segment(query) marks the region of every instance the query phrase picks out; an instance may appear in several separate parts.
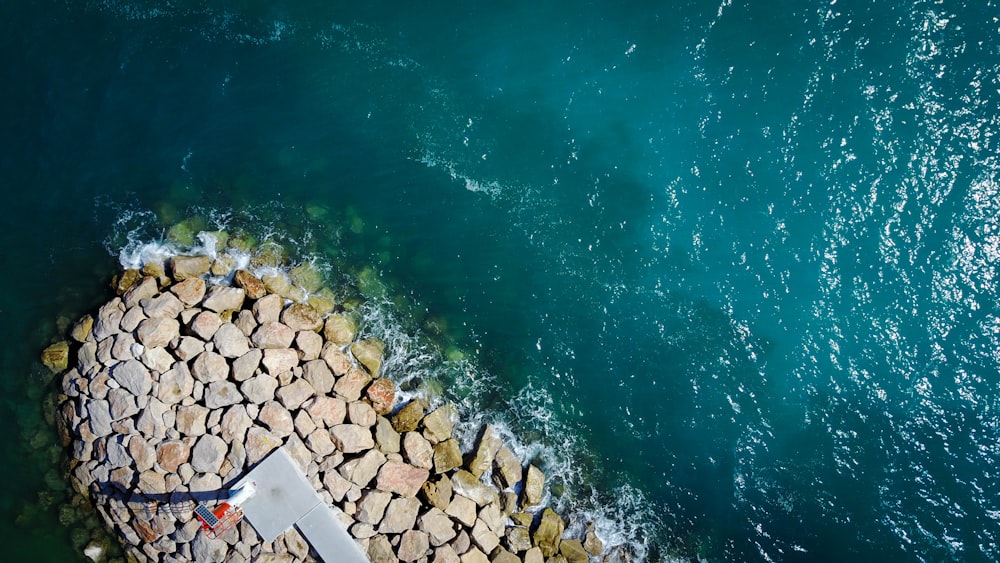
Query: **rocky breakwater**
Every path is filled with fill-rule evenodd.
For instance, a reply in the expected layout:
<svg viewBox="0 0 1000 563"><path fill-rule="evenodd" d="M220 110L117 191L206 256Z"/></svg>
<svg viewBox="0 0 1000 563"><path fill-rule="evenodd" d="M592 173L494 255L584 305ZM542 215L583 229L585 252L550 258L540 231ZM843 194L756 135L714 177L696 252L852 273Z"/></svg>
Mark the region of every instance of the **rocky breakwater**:
<svg viewBox="0 0 1000 563"><path fill-rule="evenodd" d="M585 562L601 556L604 547L591 529L583 538L564 538L565 521L551 509L540 507L545 477L533 464L526 467L487 425L470 451L463 452L453 430L458 414L448 403L431 410L423 398L397 405L395 384L382 373L383 345L374 339L358 339L356 320L334 307L329 295L319 303L289 299L288 284L266 283L245 269L234 273L232 286L205 283L218 266L204 256L173 257L167 264L124 273L118 281L119 295L76 323L68 340L44 351L43 362L62 371L61 436L71 450L70 479L75 491L90 498L109 530L119 538L129 558L139 561L309 561L315 556L295 528L265 544L246 520L216 540L201 532L191 510L197 502L214 499L276 447L286 448L324 500L340 510L340 518L373 562L498 563Z"/></svg>

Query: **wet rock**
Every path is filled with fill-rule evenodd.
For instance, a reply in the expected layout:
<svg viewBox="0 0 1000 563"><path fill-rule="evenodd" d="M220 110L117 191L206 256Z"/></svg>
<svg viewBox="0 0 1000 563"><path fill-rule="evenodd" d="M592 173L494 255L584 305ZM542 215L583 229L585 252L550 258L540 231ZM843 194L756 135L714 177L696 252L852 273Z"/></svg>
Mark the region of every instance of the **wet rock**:
<svg viewBox="0 0 1000 563"><path fill-rule="evenodd" d="M338 346L345 346L352 343L357 333L357 326L353 319L343 315L331 315L325 322L323 333L326 340L333 343Z"/></svg>
<svg viewBox="0 0 1000 563"><path fill-rule="evenodd" d="M381 416L376 418L375 430L374 428L376 446L381 452L387 454L400 452L400 435L393 429L391 423L385 418Z"/></svg>
<svg viewBox="0 0 1000 563"><path fill-rule="evenodd" d="M528 527L516 526L511 526L506 529L504 542L509 550L514 553L521 553L527 551L532 548L531 539Z"/></svg>
<svg viewBox="0 0 1000 563"><path fill-rule="evenodd" d="M253 300L258 300L266 295L266 288L261 280L248 271L241 269L235 272L233 279L236 286L244 290L246 298Z"/></svg>
<svg viewBox="0 0 1000 563"><path fill-rule="evenodd" d="M452 438L435 445L434 450L433 465L435 473L439 474L448 472L461 466L463 460L459 444L457 439Z"/></svg>
<svg viewBox="0 0 1000 563"><path fill-rule="evenodd" d="M139 342L145 346L150 348L163 347L170 343L173 339L179 337L179 330L180 326L177 320L173 318L148 318L140 323L136 332Z"/></svg>
<svg viewBox="0 0 1000 563"><path fill-rule="evenodd" d="M559 553L566 559L568 563L590 563L590 558L579 539L569 539L567 540L562 540L559 545Z"/></svg>
<svg viewBox="0 0 1000 563"><path fill-rule="evenodd" d="M472 474L463 470L459 470L451 476L452 485L454 492L469 498L476 502L481 507L490 504L499 504L499 496L496 490L482 482Z"/></svg>
<svg viewBox="0 0 1000 563"><path fill-rule="evenodd" d="M294 331L319 331L323 326L323 321L322 317L318 311L309 305L302 303L293 303L283 310L280 316L280 321Z"/></svg>
<svg viewBox="0 0 1000 563"><path fill-rule="evenodd" d="M522 504L526 507L534 506L540 503L542 498L545 476L543 472L533 465L529 465L526 475L523 493L522 494Z"/></svg>
<svg viewBox="0 0 1000 563"><path fill-rule="evenodd" d="M550 508L545 508L537 527L532 535L532 540L533 546L540 548L543 556L550 557L557 554L562 535L565 528L565 524L561 517Z"/></svg>
<svg viewBox="0 0 1000 563"><path fill-rule="evenodd" d="M243 289L224 286L215 286L208 290L203 302L202 306L206 308L220 313L227 310L238 310L242 308L245 294Z"/></svg>
<svg viewBox="0 0 1000 563"><path fill-rule="evenodd" d="M594 529L594 525L592 523L588 525L583 544L584 550L592 556L597 557L601 555L604 551L604 547L603 543L596 534Z"/></svg>
<svg viewBox="0 0 1000 563"><path fill-rule="evenodd" d="M442 442L452 437L455 421L457 417L454 408L451 404L446 404L436 409L425 416L422 422L424 426L423 434L426 439L433 444Z"/></svg>
<svg viewBox="0 0 1000 563"><path fill-rule="evenodd" d="M411 432L417 429L424 415L426 405L421 399L415 399L406 404L391 420L395 430L400 433Z"/></svg>
<svg viewBox="0 0 1000 563"><path fill-rule="evenodd" d="M355 358L363 365L367 372L373 376L377 376L381 368L383 350L384 346L380 341L373 339L368 339L355 342L351 345L351 351Z"/></svg>
<svg viewBox="0 0 1000 563"><path fill-rule="evenodd" d="M197 256L175 256L170 258L169 265L171 275L175 281L183 281L190 278L197 278L208 273L211 265L211 260L208 256L202 255Z"/></svg>
<svg viewBox="0 0 1000 563"><path fill-rule="evenodd" d="M482 432L476 449L472 457L467 465L468 471L478 478L491 467L496 454L502 445L501 441L491 425L486 425Z"/></svg>
<svg viewBox="0 0 1000 563"><path fill-rule="evenodd" d="M62 341L51 345L44 349L41 355L41 362L54 373L62 372L68 368L69 360L69 342Z"/></svg>
<svg viewBox="0 0 1000 563"><path fill-rule="evenodd" d="M203 279L196 277L192 277L171 286L170 291L185 305L190 307L198 304L205 297L207 286Z"/></svg>
<svg viewBox="0 0 1000 563"><path fill-rule="evenodd" d="M73 326L70 332L70 336L75 342L80 343L86 342L92 333L94 322L94 317L88 314L80 318Z"/></svg>

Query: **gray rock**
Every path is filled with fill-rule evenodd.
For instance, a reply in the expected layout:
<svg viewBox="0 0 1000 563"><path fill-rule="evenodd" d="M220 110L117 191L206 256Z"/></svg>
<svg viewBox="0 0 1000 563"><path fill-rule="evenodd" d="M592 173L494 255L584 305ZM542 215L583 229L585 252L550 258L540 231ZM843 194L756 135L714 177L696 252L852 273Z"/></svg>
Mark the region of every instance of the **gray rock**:
<svg viewBox="0 0 1000 563"><path fill-rule="evenodd" d="M391 424L386 418L379 416L376 421L375 428L375 439L378 449L385 454L396 453L400 452L401 442L400 435L393 429Z"/></svg>
<svg viewBox="0 0 1000 563"><path fill-rule="evenodd" d="M431 469L433 465L433 460L434 450L430 443L420 434L416 432L408 432L403 435L402 445L402 449L405 458L411 465L422 468Z"/></svg>
<svg viewBox="0 0 1000 563"><path fill-rule="evenodd" d="M191 374L199 381L206 383L218 382L227 379L230 369L226 359L220 354L210 351L205 351L197 356L192 363L191 368Z"/></svg>
<svg viewBox="0 0 1000 563"><path fill-rule="evenodd" d="M136 342L130 333L119 333L113 337L113 344L111 352L113 358L120 361L126 361L135 357L132 353L132 347Z"/></svg>
<svg viewBox="0 0 1000 563"><path fill-rule="evenodd" d="M92 331L95 340L100 341L121 332L120 324L123 317L125 308L120 298L115 298L100 307L97 318Z"/></svg>
<svg viewBox="0 0 1000 563"><path fill-rule="evenodd" d="M155 278L149 276L145 276L137 283L128 289L122 296L125 308L130 309L136 306L141 301L155 296L159 290Z"/></svg>
<svg viewBox="0 0 1000 563"><path fill-rule="evenodd" d="M185 305L172 293L164 293L157 296L144 299L139 302L145 315L150 318L161 318L174 319L185 309Z"/></svg>
<svg viewBox="0 0 1000 563"><path fill-rule="evenodd" d="M385 515L378 528L379 533L390 534L403 532L413 528L421 505L418 499L410 497L400 497L392 500L386 510Z"/></svg>
<svg viewBox="0 0 1000 563"><path fill-rule="evenodd" d="M227 358L239 358L248 352L250 348L250 343L248 339L241 330L231 323L223 323L215 333L212 340L218 353Z"/></svg>
<svg viewBox="0 0 1000 563"><path fill-rule="evenodd" d="M287 408L291 410L298 408L305 401L314 395L315 391L309 383L302 379L297 379L287 385L281 387L277 390L276 395L281 403ZM315 416L313 412L310 412L311 415Z"/></svg>
<svg viewBox="0 0 1000 563"><path fill-rule="evenodd" d="M311 384L318 394L323 395L328 395L333 388L335 381L334 376L325 361L316 359L311 361L306 362L303 366L303 378Z"/></svg>
<svg viewBox="0 0 1000 563"><path fill-rule="evenodd" d="M220 422L220 432L223 439L230 443L243 442L247 429L253 425L252 419L247 413L245 406L241 404L235 404L227 409L223 415Z"/></svg>
<svg viewBox="0 0 1000 563"><path fill-rule="evenodd" d="M240 386L240 390L247 399L253 403L260 404L273 400L278 386L278 381L275 377L265 374L260 374L247 380Z"/></svg>
<svg viewBox="0 0 1000 563"><path fill-rule="evenodd" d="M200 405L195 404L187 406L181 406L177 408L175 426L180 433L187 436L197 437L206 433L206 420L210 410Z"/></svg>
<svg viewBox="0 0 1000 563"><path fill-rule="evenodd" d="M134 395L139 396L144 396L149 394L152 388L153 380L148 370L141 362L133 359L114 366L111 370L111 378Z"/></svg>
<svg viewBox="0 0 1000 563"><path fill-rule="evenodd" d="M245 298L245 293L243 289L224 286L215 286L208 290L202 306L208 309L218 312L222 312L228 310L237 310L241 309Z"/></svg>
<svg viewBox="0 0 1000 563"><path fill-rule="evenodd" d="M245 354L233 361L232 372L233 378L237 381L245 381L254 375L260 364L263 354L261 350L255 348L250 350Z"/></svg>
<svg viewBox="0 0 1000 563"><path fill-rule="evenodd" d="M304 473L308 473L310 464L312 464L314 458L313 454L299 437L294 434L290 434L287 438L283 447L298 464Z"/></svg>
<svg viewBox="0 0 1000 563"><path fill-rule="evenodd" d="M400 544L397 550L397 555L401 562L414 562L424 558L428 551L429 547L429 542L428 535L421 531L411 529L404 532L400 539Z"/></svg>
<svg viewBox="0 0 1000 563"><path fill-rule="evenodd" d="M304 410L299 410L293 419L295 431L299 436L304 438L316 430L317 426L308 413Z"/></svg>
<svg viewBox="0 0 1000 563"><path fill-rule="evenodd" d="M419 518L418 529L424 532L428 535L430 545L437 547L445 544L454 538L457 534L452 519L440 509L433 507Z"/></svg>
<svg viewBox="0 0 1000 563"><path fill-rule="evenodd" d="M137 429L145 436L160 439L166 437L167 425L164 415L169 411L169 407L161 401L154 397L152 397L145 408L141 412L136 422Z"/></svg>
<svg viewBox="0 0 1000 563"><path fill-rule="evenodd" d="M256 347L263 349L280 349L289 348L293 342L295 337L295 331L283 324L278 322L262 322L255 330L250 338Z"/></svg>
<svg viewBox="0 0 1000 563"><path fill-rule="evenodd" d="M264 349L262 363L267 373L277 376L285 372L290 371L298 365L299 361L298 354L294 349L288 348L283 348L279 349Z"/></svg>
<svg viewBox="0 0 1000 563"><path fill-rule="evenodd" d="M477 547L473 546L461 556L461 563L489 563L489 558ZM554 561L550 563L559 563Z"/></svg>
<svg viewBox="0 0 1000 563"><path fill-rule="evenodd" d="M206 406L211 409L221 408L241 402L244 399L233 382L227 381L214 381L208 385L205 391L204 401Z"/></svg>
<svg viewBox="0 0 1000 563"><path fill-rule="evenodd" d="M392 498L391 493L374 490L364 495L358 505L357 521L376 526L380 523L383 517L387 506Z"/></svg>
<svg viewBox="0 0 1000 563"><path fill-rule="evenodd" d="M330 430L333 440L339 450L345 453L357 453L374 448L374 442L371 431L368 428L351 424L342 424L332 427Z"/></svg>
<svg viewBox="0 0 1000 563"><path fill-rule="evenodd" d="M202 311L196 314L188 324L188 329L199 338L205 341L211 341L214 336L216 331L220 328L223 322L218 313L210 311Z"/></svg>
<svg viewBox="0 0 1000 563"><path fill-rule="evenodd" d="M450 545L443 545L438 547L434 551L434 556L430 563L462 563L455 549Z"/></svg>
<svg viewBox="0 0 1000 563"><path fill-rule="evenodd" d="M105 460L109 467L116 468L128 467L133 465L133 461L127 447L127 436L118 435L110 438L106 441ZM128 486L132 483L126 483Z"/></svg>
<svg viewBox="0 0 1000 563"><path fill-rule="evenodd" d="M180 324L175 318L149 318L140 322L136 332L138 339L145 347L152 348L163 347L170 343L173 339L179 337Z"/></svg>
<svg viewBox="0 0 1000 563"><path fill-rule="evenodd" d="M335 502L342 502L346 494L353 484L336 471L329 471L324 474L323 484L332 497Z"/></svg>
<svg viewBox="0 0 1000 563"><path fill-rule="evenodd" d="M217 474L226 455L228 448L225 442L220 438L214 435L206 434L199 438L193 449L190 462L194 470L201 473L213 474Z"/></svg>
<svg viewBox="0 0 1000 563"><path fill-rule="evenodd" d="M175 404L180 402L185 398L191 396L194 385L194 380L189 371L185 362L179 361L174 363L171 369L165 372L160 376L157 391L157 398L164 403L171 404Z"/></svg>
<svg viewBox="0 0 1000 563"><path fill-rule="evenodd" d="M108 390L108 402L112 421L117 421L127 417L130 417L139 412L134 395L122 388Z"/></svg>
<svg viewBox="0 0 1000 563"><path fill-rule="evenodd" d="M212 539L203 533L197 533L191 542L191 548L193 560L199 563L220 563L224 561L229 550L228 544L221 539Z"/></svg>
<svg viewBox="0 0 1000 563"><path fill-rule="evenodd" d="M499 544L499 537L480 519L478 519L472 529L471 536L474 543L485 553L491 553Z"/></svg>

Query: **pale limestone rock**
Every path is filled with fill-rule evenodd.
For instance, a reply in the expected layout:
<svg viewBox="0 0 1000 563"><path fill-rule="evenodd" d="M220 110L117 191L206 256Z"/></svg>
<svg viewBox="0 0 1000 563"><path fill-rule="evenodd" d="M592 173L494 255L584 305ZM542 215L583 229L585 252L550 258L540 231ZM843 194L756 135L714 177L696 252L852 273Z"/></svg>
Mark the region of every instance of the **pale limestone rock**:
<svg viewBox="0 0 1000 563"><path fill-rule="evenodd" d="M233 378L237 381L245 381L252 377L258 368L264 354L261 350L254 348L233 361L232 372Z"/></svg>
<svg viewBox="0 0 1000 563"><path fill-rule="evenodd" d="M186 362L194 358L205 350L205 343L201 340L195 337L189 336L181 336L177 342L174 353L178 359Z"/></svg>
<svg viewBox="0 0 1000 563"><path fill-rule="evenodd" d="M333 374L327 365L323 360L315 360L306 362L303 366L303 378L311 384L318 394L323 395L328 395L333 388L335 381Z"/></svg>
<svg viewBox="0 0 1000 563"><path fill-rule="evenodd" d="M427 469L415 467L406 463L394 461L389 461L380 468L376 481L376 487L381 490L390 491L405 497L414 497L428 477L429 473Z"/></svg>
<svg viewBox="0 0 1000 563"><path fill-rule="evenodd" d="M224 440L231 443L244 441L247 429L253 425L252 420L248 414L245 406L241 404L235 404L227 409L223 415L220 422L220 432Z"/></svg>
<svg viewBox="0 0 1000 563"><path fill-rule="evenodd" d="M339 469L340 474L348 481L355 484L360 487L367 487L377 474L379 469L387 462L386 457L376 450L370 450L360 457L346 462L341 465Z"/></svg>
<svg viewBox="0 0 1000 563"><path fill-rule="evenodd" d="M220 438L213 435L207 434L201 436L193 448L190 462L194 470L201 473L215 474L219 472L219 469L228 451L226 443Z"/></svg>
<svg viewBox="0 0 1000 563"><path fill-rule="evenodd" d="M181 406L177 408L175 426L182 435L197 437L206 434L206 419L210 410L200 405L195 404L187 406Z"/></svg>
<svg viewBox="0 0 1000 563"><path fill-rule="evenodd" d="M472 457L467 465L468 471L478 478L492 466L496 453L503 444L491 425L486 425L480 437L476 448Z"/></svg>
<svg viewBox="0 0 1000 563"><path fill-rule="evenodd" d="M323 332L326 340L333 343L338 346L345 346L352 343L357 333L357 326L353 319L347 316L341 315L332 315L327 318Z"/></svg>
<svg viewBox="0 0 1000 563"><path fill-rule="evenodd" d="M135 331L140 323L148 318L144 313L141 307L136 306L128 309L125 313L120 323L121 329L127 332L131 332Z"/></svg>
<svg viewBox="0 0 1000 563"><path fill-rule="evenodd" d="M502 535L506 522L507 518L498 505L494 504L490 504L479 510L479 520L483 522L491 531L498 535Z"/></svg>
<svg viewBox="0 0 1000 563"><path fill-rule="evenodd" d="M302 379L297 379L287 385L281 387L277 390L276 395L279 401L288 409L292 410L298 408L308 399L314 395L314 390L310 384ZM309 413L315 417L314 412Z"/></svg>
<svg viewBox="0 0 1000 563"><path fill-rule="evenodd" d="M296 462L304 473L308 472L309 467L313 460L313 454L300 438L296 434L291 434L287 438L283 447L287 450L290 455Z"/></svg>
<svg viewBox="0 0 1000 563"><path fill-rule="evenodd" d="M239 358L248 352L250 348L250 343L248 339L241 330L231 323L223 323L214 334L212 341L217 352L224 357L229 358Z"/></svg>
<svg viewBox="0 0 1000 563"><path fill-rule="evenodd" d="M514 553L521 553L527 551L532 548L531 539L528 527L516 526L512 526L505 529L505 543L508 549Z"/></svg>
<svg viewBox="0 0 1000 563"><path fill-rule="evenodd" d="M389 539L384 535L378 534L370 538L367 553L368 557L372 563L397 563L398 561Z"/></svg>
<svg viewBox="0 0 1000 563"><path fill-rule="evenodd" d="M524 489L522 495L522 502L523 506L528 507L536 505L541 502L545 477L544 473L532 464L528 468L525 479Z"/></svg>
<svg viewBox="0 0 1000 563"><path fill-rule="evenodd" d="M372 377L378 376L381 368L384 344L378 340L372 339L356 341L351 346L351 353L365 369Z"/></svg>
<svg viewBox="0 0 1000 563"><path fill-rule="evenodd" d="M523 563L544 563L544 556L542 553L541 549L537 547L533 547L527 551L523 557Z"/></svg>
<svg viewBox="0 0 1000 563"><path fill-rule="evenodd" d="M298 355L296 351L290 348L282 348L278 349L264 349L262 363L266 372L274 376L278 376L286 372L290 371L298 365L299 361Z"/></svg>
<svg viewBox="0 0 1000 563"><path fill-rule="evenodd" d="M378 528L379 533L392 534L397 534L413 529L420 507L420 501L411 497L399 497L393 499L386 508L385 515Z"/></svg>
<svg viewBox="0 0 1000 563"><path fill-rule="evenodd" d="M371 431L368 428L352 424L341 424L332 427L329 432L334 442L339 450L345 453L357 453L374 448L374 442Z"/></svg>
<svg viewBox="0 0 1000 563"><path fill-rule="evenodd" d="M167 318L172 319L177 317L186 307L173 293L163 293L156 296L140 300L139 304L142 308L145 315L150 318Z"/></svg>
<svg viewBox="0 0 1000 563"><path fill-rule="evenodd" d="M434 549L434 556L429 563L462 563L454 548L450 545L442 545Z"/></svg>
<svg viewBox="0 0 1000 563"><path fill-rule="evenodd" d="M423 532L411 529L404 532L400 539L400 544L397 550L397 554L399 559L404 562L413 562L417 561L425 556L429 548L429 542L428 535Z"/></svg>
<svg viewBox="0 0 1000 563"><path fill-rule="evenodd" d="M337 449L335 444L331 437L330 432L325 429L318 429L305 438L305 443L316 456L323 457L331 454Z"/></svg>
<svg viewBox="0 0 1000 563"><path fill-rule="evenodd" d="M474 543L486 553L491 553L499 544L499 539L495 533L481 519L477 519L471 532L471 536Z"/></svg>
<svg viewBox="0 0 1000 563"><path fill-rule="evenodd" d="M261 325L272 322L278 322L281 311L284 306L284 302L281 296L274 294L269 294L257 300L252 306L252 310L257 320Z"/></svg>
<svg viewBox="0 0 1000 563"><path fill-rule="evenodd" d="M240 402L244 399L233 382L227 381L214 381L206 387L204 397L204 402L207 407L211 409L215 409L235 404Z"/></svg>
<svg viewBox="0 0 1000 563"><path fill-rule="evenodd" d="M496 490L482 482L472 474L464 470L459 470L451 476L452 484L454 491L475 501L477 505L482 507L492 503L499 505L499 496Z"/></svg>
<svg viewBox="0 0 1000 563"><path fill-rule="evenodd" d="M420 434L416 432L408 432L403 434L402 449L405 459L413 466L429 469L433 468L433 462L434 450L430 443Z"/></svg>
<svg viewBox="0 0 1000 563"><path fill-rule="evenodd" d="M296 335L294 342L295 347L299 350L301 360L307 362L318 359L323 346L323 340L322 336L315 332L309 331L299 331Z"/></svg>
<svg viewBox="0 0 1000 563"><path fill-rule="evenodd" d="M180 282L192 278L197 278L209 272L211 261L210 257L202 254L197 256L174 256L170 258L168 262L173 279Z"/></svg>
<svg viewBox="0 0 1000 563"><path fill-rule="evenodd" d="M375 490L366 493L362 498L358 504L357 521L376 526L382 521L387 506L392 498L391 493Z"/></svg>
<svg viewBox="0 0 1000 563"><path fill-rule="evenodd" d="M360 426L369 427L374 426L376 419L376 414L369 404L360 401L356 401L349 404L347 417L350 423Z"/></svg>
<svg viewBox="0 0 1000 563"><path fill-rule="evenodd" d="M154 397L149 400L147 405L141 412L136 422L136 427L143 435L160 439L166 436L168 422L165 417L166 413L171 412L170 421L169 426L173 427L174 417L168 405Z"/></svg>
<svg viewBox="0 0 1000 563"><path fill-rule="evenodd" d="M205 384L222 381L228 378L230 370L229 366L225 358L216 352L206 351L197 356L191 364L191 374L199 381Z"/></svg>
<svg viewBox="0 0 1000 563"><path fill-rule="evenodd" d="M461 563L489 563L488 557L480 550L476 547L472 547L460 557Z"/></svg>
<svg viewBox="0 0 1000 563"><path fill-rule="evenodd" d="M138 305L141 301L155 296L159 291L156 280L150 276L146 276L126 290L122 296L123 304L126 309L130 309Z"/></svg>
<svg viewBox="0 0 1000 563"><path fill-rule="evenodd" d="M295 337L295 332L287 326L278 322L262 322L254 331L250 339L256 347L263 349L282 349L289 348L293 342Z"/></svg>
<svg viewBox="0 0 1000 563"><path fill-rule="evenodd" d="M170 291L185 305L190 306L196 305L205 297L207 286L203 279L194 277L187 279L170 287Z"/></svg>
<svg viewBox="0 0 1000 563"><path fill-rule="evenodd" d="M150 348L163 347L179 336L180 325L176 319L172 318L149 318L139 323L136 332L138 341L146 347Z"/></svg>
<svg viewBox="0 0 1000 563"><path fill-rule="evenodd" d="M174 357L164 348L150 348L144 347L140 359L143 364L152 371L162 374L170 370L175 361Z"/></svg>
<svg viewBox="0 0 1000 563"><path fill-rule="evenodd" d="M419 518L418 529L424 532L428 535L430 545L435 547L443 545L453 539L457 534L452 520L448 515L438 508L432 507Z"/></svg>
<svg viewBox="0 0 1000 563"><path fill-rule="evenodd" d="M293 419L295 431L300 437L304 438L316 430L317 426L310 415L304 410L299 410Z"/></svg>
<svg viewBox="0 0 1000 563"><path fill-rule="evenodd" d="M325 487L330 493L334 501L338 502L342 502L347 492L351 487L352 483L336 471L329 471L324 474L323 483Z"/></svg>
<svg viewBox="0 0 1000 563"><path fill-rule="evenodd" d="M242 394L251 402L257 404L261 404L274 399L276 391L278 387L278 381L276 377L266 374L259 374L245 381L240 387Z"/></svg>
<svg viewBox="0 0 1000 563"><path fill-rule="evenodd" d="M343 398L347 401L355 401L359 399L364 388L371 381L371 377L363 370L352 366L344 375L339 377L335 383L333 391Z"/></svg>
<svg viewBox="0 0 1000 563"><path fill-rule="evenodd" d="M258 325L258 324L252 312L244 309L239 312L233 322L236 327L249 339Z"/></svg>
<svg viewBox="0 0 1000 563"><path fill-rule="evenodd" d="M117 421L125 418L130 417L139 412L136 402L135 396L123 388L117 388L109 390L107 397L111 417L112 421Z"/></svg>
<svg viewBox="0 0 1000 563"><path fill-rule="evenodd" d="M379 416L377 418L374 431L376 444L380 451L386 454L396 453L400 452L400 435L393 429L391 424L386 418Z"/></svg>
<svg viewBox="0 0 1000 563"><path fill-rule="evenodd" d="M327 342L324 346L319 357L325 361L335 376L341 376L347 373L352 366L349 356L342 351L334 344Z"/></svg>
<svg viewBox="0 0 1000 563"><path fill-rule="evenodd" d="M152 388L153 381L149 371L142 363L137 360L132 359L122 363L118 364L111 368L111 378L121 386L136 396L145 396L149 394Z"/></svg>
<svg viewBox="0 0 1000 563"><path fill-rule="evenodd" d="M92 333L96 341L101 341L121 331L120 324L124 314L125 308L120 298L116 298L100 307L97 318Z"/></svg>
<svg viewBox="0 0 1000 563"><path fill-rule="evenodd" d="M477 505L473 500L459 494L454 494L448 506L445 510L447 514L465 526L471 528L475 523L477 519Z"/></svg>
<svg viewBox="0 0 1000 563"><path fill-rule="evenodd" d="M310 399L301 405L317 425L322 424L331 427L338 425L344 422L346 415L346 403L341 399L337 397L328 397L321 396Z"/></svg>
<svg viewBox="0 0 1000 563"><path fill-rule="evenodd" d="M136 342L132 335L127 333L121 333L113 336L113 344L111 350L111 354L114 359L120 361L124 361L135 358L132 349ZM64 361L68 360L68 354L69 350L68 343L64 342L54 346L64 347ZM43 362L44 364L46 351L43 351ZM51 355L51 347L46 349Z"/></svg>
<svg viewBox="0 0 1000 563"><path fill-rule="evenodd" d="M495 550L491 555L491 563L522 563L520 558L501 547Z"/></svg>
<svg viewBox="0 0 1000 563"><path fill-rule="evenodd" d="M128 444L128 449L130 457L134 460L135 470L142 472L152 469L156 462L156 452L146 439L138 435L132 435Z"/></svg>
<svg viewBox="0 0 1000 563"><path fill-rule="evenodd" d="M211 341L218 329L222 326L223 322L218 313L210 311L202 311L194 316L187 326L190 331L199 338L205 341Z"/></svg>
<svg viewBox="0 0 1000 563"><path fill-rule="evenodd" d="M202 304L203 307L217 312L222 312L228 310L237 310L241 309L245 298L245 293L242 288L238 288L223 286L215 286L208 290L205 298Z"/></svg>
<svg viewBox="0 0 1000 563"><path fill-rule="evenodd" d="M279 437L284 437L290 435L294 430L294 424L291 415L288 410L283 407L275 401L267 401L261 408L257 419L263 424L274 434Z"/></svg>
<svg viewBox="0 0 1000 563"><path fill-rule="evenodd" d="M523 473L521 462L516 456L507 446L503 446L498 450L494 459L494 467L493 478L499 489L504 489L513 487L521 481Z"/></svg>
<svg viewBox="0 0 1000 563"><path fill-rule="evenodd" d="M252 426L247 432L246 443L247 463L253 465L262 459L273 450L282 445L281 440L265 429L257 426Z"/></svg>

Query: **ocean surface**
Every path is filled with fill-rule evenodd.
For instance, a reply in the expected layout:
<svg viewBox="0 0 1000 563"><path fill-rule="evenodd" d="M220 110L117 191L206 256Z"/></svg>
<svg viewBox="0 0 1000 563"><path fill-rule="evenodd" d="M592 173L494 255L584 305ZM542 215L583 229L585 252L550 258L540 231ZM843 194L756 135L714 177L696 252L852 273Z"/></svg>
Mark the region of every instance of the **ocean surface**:
<svg viewBox="0 0 1000 563"><path fill-rule="evenodd" d="M295 261L317 263L337 286L365 297L366 333L388 341L389 371L405 390L458 402L469 423L494 422L524 458L537 461L549 475L548 503L574 515L574 530L593 522L606 545L631 548L636 561L1000 561L1000 160L1000 10L995 0L780 0L413 2L122 0L23 0L0 4L0 218L0 421L0 544L8 561L76 561L87 534L84 520L67 512L59 451L45 422L48 378L36 357L66 324L106 300L115 270L151 254L191 250L168 242L166 229L182 220L208 230L242 230L286 245Z"/></svg>

